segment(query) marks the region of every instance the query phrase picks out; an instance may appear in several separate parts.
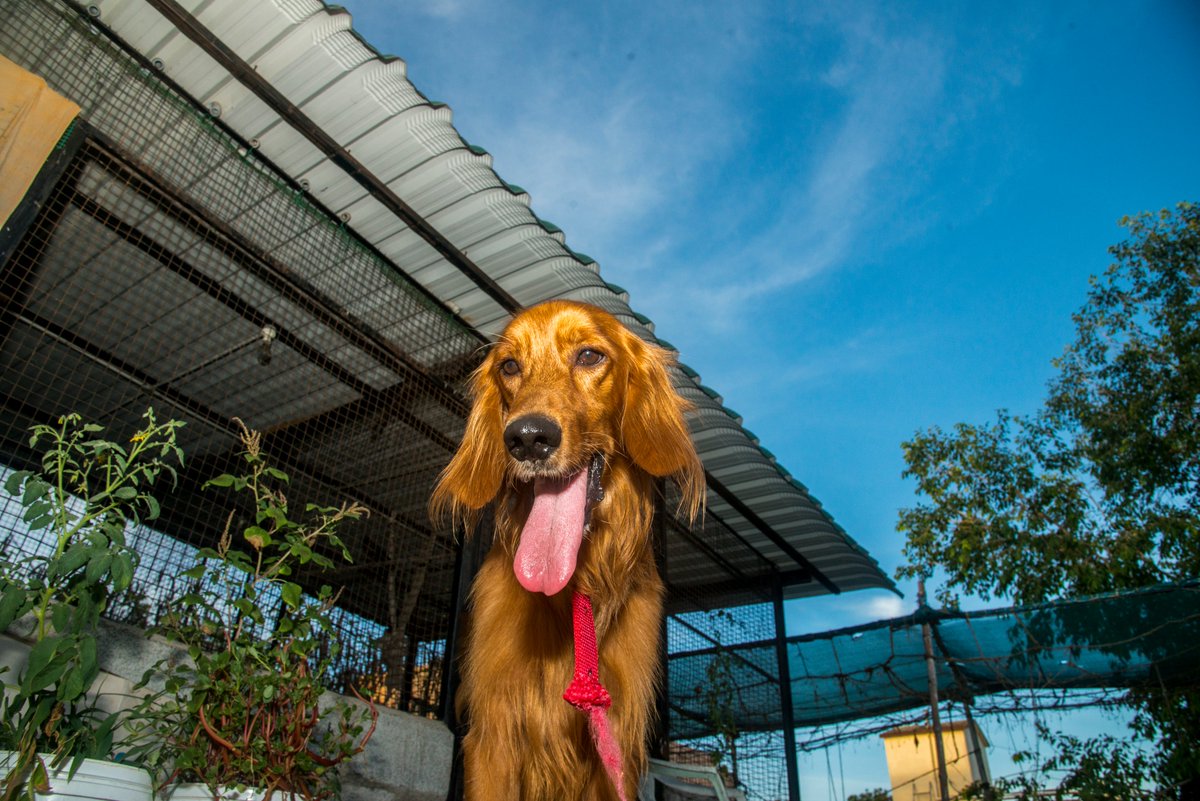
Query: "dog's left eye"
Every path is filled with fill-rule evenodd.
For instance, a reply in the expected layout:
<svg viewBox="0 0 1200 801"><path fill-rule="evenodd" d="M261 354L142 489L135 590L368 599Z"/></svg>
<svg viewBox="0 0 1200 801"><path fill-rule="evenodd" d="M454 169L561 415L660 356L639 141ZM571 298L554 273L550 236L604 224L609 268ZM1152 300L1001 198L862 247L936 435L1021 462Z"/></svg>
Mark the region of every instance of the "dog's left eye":
<svg viewBox="0 0 1200 801"><path fill-rule="evenodd" d="M589 367L594 366L602 362L605 358L604 354L598 351L588 348L583 348L576 356L576 364L580 366Z"/></svg>

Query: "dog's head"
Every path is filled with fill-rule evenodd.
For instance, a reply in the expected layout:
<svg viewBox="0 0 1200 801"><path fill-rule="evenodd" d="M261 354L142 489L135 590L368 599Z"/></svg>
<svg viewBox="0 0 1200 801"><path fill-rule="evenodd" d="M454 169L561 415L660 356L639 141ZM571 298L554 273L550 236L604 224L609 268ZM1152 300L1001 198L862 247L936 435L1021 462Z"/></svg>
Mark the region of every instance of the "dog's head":
<svg viewBox="0 0 1200 801"><path fill-rule="evenodd" d="M673 357L669 352L641 340L607 312L588 304L554 300L533 307L515 316L472 378L473 403L461 446L441 476L432 496L431 509L436 518L449 513L464 521L498 495L504 487L528 484L567 493L584 491L588 469L598 455L606 459L622 458L652 476L673 477L683 492L685 510L694 515L702 504L705 481L682 414L689 406L673 389L666 370ZM536 502L531 517L539 512Z"/></svg>

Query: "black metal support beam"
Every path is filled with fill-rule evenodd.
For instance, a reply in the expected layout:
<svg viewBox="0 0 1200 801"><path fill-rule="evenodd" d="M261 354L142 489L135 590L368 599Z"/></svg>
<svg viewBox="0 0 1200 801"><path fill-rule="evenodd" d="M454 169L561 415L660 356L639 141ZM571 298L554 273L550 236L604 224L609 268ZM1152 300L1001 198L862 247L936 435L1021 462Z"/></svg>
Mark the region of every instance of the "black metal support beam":
<svg viewBox="0 0 1200 801"><path fill-rule="evenodd" d="M674 516L663 513L660 507L659 512L666 520L671 529L700 553L706 557L730 577L733 582L738 583L742 586L747 586L747 582L753 581L752 577L732 564L714 548L698 536L695 531L679 522ZM666 576L664 556L663 570L660 570L661 575ZM769 567L770 563L764 559L764 567ZM663 546L665 550L665 540Z"/></svg>
<svg viewBox="0 0 1200 801"><path fill-rule="evenodd" d="M20 248L26 236L35 226L45 231L55 231L70 204L66 200L79 178L79 171L70 169L76 164L75 157L83 146L90 127L78 118L42 167L26 194L0 230L0 346L7 340L19 309L25 305L35 277L41 268L46 249L38 247Z"/></svg>
<svg viewBox="0 0 1200 801"><path fill-rule="evenodd" d="M742 501L707 469L705 475L709 488L716 493L748 522L762 533L786 555L811 574L812 578L819 582L833 594L841 594L841 589L824 574Z"/></svg>
<svg viewBox="0 0 1200 801"><path fill-rule="evenodd" d="M396 419L452 453L458 444L389 399L400 390L377 390L360 380L356 375L333 360L246 301L188 263L137 228L118 219L105 208L86 196L76 193L70 201L82 212L183 280L257 327L272 326L276 331L277 341L352 390L359 398L351 404L359 407L368 402L384 403ZM155 389L170 382L154 382Z"/></svg>
<svg viewBox="0 0 1200 801"><path fill-rule="evenodd" d="M390 418L401 423L451 455L458 448L458 442L410 412L401 402L403 398L412 389L402 385L383 390L375 390L369 387L361 391L358 398L303 421L281 425L263 431L278 442L284 443L289 447L318 435L318 432L335 429L337 424L330 421L339 417L345 420L353 420L373 410L385 410Z"/></svg>
<svg viewBox="0 0 1200 801"><path fill-rule="evenodd" d="M667 619L663 614L660 619L658 656L661 672L661 678L656 690L655 703L656 713L650 747L650 756L661 759L668 759L670 738L669 717L670 707L669 698L670 686ZM653 553L658 574L665 579L668 572L667 525L668 521L678 529L682 529L670 514L666 512L664 502L664 484L662 479L655 480L654 510L651 531Z"/></svg>
<svg viewBox="0 0 1200 801"><path fill-rule="evenodd" d="M451 623L447 638L442 670L442 719L455 736L451 775L446 797L447 801L461 801L464 791L462 741L470 721L458 718L455 696L460 682L459 659L464 646L464 635L467 629L467 598L470 587L492 543L493 535L493 506L483 508L478 526L471 536L460 536L451 599Z"/></svg>
<svg viewBox="0 0 1200 801"><path fill-rule="evenodd" d="M203 116L208 116L213 125L232 141L244 148L246 152L256 150L253 144L219 119L211 118L209 110L187 92L183 87L160 70L158 66L96 17L90 15L87 4L72 0L63 0L73 8L87 27L97 29L121 48L126 57L137 63L146 74L153 74L155 79L171 90L183 102ZM465 333L483 344L488 344L488 339L464 320L459 313L445 306L441 300L423 285L413 280L404 270L394 263L373 244L365 239L352 229L344 228L345 233L364 249L384 263L415 292L437 307ZM256 152L255 158L271 170L278 181L305 195L306 202L331 221L338 219L336 213L311 194L297 181L261 152Z"/></svg>
<svg viewBox="0 0 1200 801"><path fill-rule="evenodd" d="M414 374L424 378L450 401L462 405L458 395L397 346L395 342L373 330L371 326L353 316L318 288L289 269L261 253L239 233L194 205L185 197L170 188L168 183L143 165L136 164L113 143L97 133L88 141L89 154L100 156L99 166L137 193L153 203L155 210L206 239L216 239L222 243L222 255L234 265L252 275L341 337L377 361L402 374Z"/></svg>
<svg viewBox="0 0 1200 801"><path fill-rule="evenodd" d="M49 155L23 197L0 229L0 272L3 269L38 216L44 212L46 202L82 146L90 130L89 126L77 118L67 129L59 142Z"/></svg>
<svg viewBox="0 0 1200 801"><path fill-rule="evenodd" d="M788 783L788 801L800 801L796 739L791 675L787 649L786 621L783 602L783 583L777 574L772 583L772 589L775 632L775 648L778 667L780 704L784 742L785 764Z"/></svg>
<svg viewBox="0 0 1200 801"><path fill-rule="evenodd" d="M465 406L460 396L359 320L345 318L322 293L269 262L232 232L191 206L155 176L130 164L112 144L97 138L86 143L91 156L104 158L98 165L152 203L162 213L201 236L217 238L231 246L223 250L233 264L255 276L320 322L384 365L416 381L452 412L466 414ZM296 349L311 363L321 367L333 363L215 281L208 278L135 227L122 222L93 200L77 193L72 195L73 204L122 238L255 325L273 325L280 342ZM374 403L391 410L396 419L452 453L458 444L393 402L406 384L377 391L342 369L334 376L354 389L360 398L343 407L336 408L302 424L306 430L340 412L356 413Z"/></svg>
<svg viewBox="0 0 1200 801"><path fill-rule="evenodd" d="M243 59L174 0L146 0L149 4L291 126L336 165L399 218L446 260L458 269L509 313L520 310L521 305L483 270L392 191L387 185L356 159L331 136L307 116Z"/></svg>
<svg viewBox="0 0 1200 801"><path fill-rule="evenodd" d="M18 320L136 386L150 395L156 395L170 404L183 410L194 419L236 437L237 429L229 419L220 415L204 404L168 386L161 386L153 376L146 374L142 370L58 324L25 308L17 316Z"/></svg>
<svg viewBox="0 0 1200 801"><path fill-rule="evenodd" d="M706 509L706 520L716 522L731 537L762 561L764 569L773 569L777 567L774 562L767 558L758 547L754 545L740 532L732 526L723 518L712 510L710 505ZM812 577L806 573L804 577L800 580L806 582L811 581Z"/></svg>
<svg viewBox="0 0 1200 801"><path fill-rule="evenodd" d="M727 653L736 659L743 666L758 674L765 679L771 682L776 681L776 676L772 675L755 663L740 655L739 650L745 648L746 644L740 644L729 646L725 645L700 629L690 624L677 615L671 615L675 622L700 638L712 643L713 647L699 651L692 651L672 654L671 658L679 658L702 653L706 654ZM669 593L676 591L668 582L667 587Z"/></svg>
<svg viewBox="0 0 1200 801"><path fill-rule="evenodd" d="M740 593L752 594L760 598L764 602L770 602L770 580L765 572L761 574L706 583L702 586L685 586L680 588L685 594L702 600ZM778 571L777 575L785 586L806 583L811 580L811 575L802 569L792 571Z"/></svg>
<svg viewBox="0 0 1200 801"><path fill-rule="evenodd" d="M356 375L336 362L240 297L184 260L137 228L119 219L98 203L82 194L76 194L70 199L77 208L130 245L156 261L160 265L256 327L262 328L268 326L275 328L278 341L356 393L361 394L370 388Z"/></svg>

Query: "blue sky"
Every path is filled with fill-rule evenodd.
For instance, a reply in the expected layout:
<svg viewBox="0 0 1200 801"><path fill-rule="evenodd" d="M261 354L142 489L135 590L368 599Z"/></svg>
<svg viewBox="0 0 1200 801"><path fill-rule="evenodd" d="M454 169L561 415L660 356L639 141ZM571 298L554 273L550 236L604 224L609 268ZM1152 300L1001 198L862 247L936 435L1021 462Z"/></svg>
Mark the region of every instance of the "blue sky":
<svg viewBox="0 0 1200 801"><path fill-rule="evenodd" d="M926 426L988 421L1001 406L1022 414L1038 407L1054 358L1073 336L1070 315L1083 302L1088 276L1106 268L1121 216L1200 198L1200 7L1186 0L1128 3L1025 2L787 3L515 3L502 0L343 0L367 42L408 62L409 77L429 98L450 104L459 133L492 153L498 174L529 191L536 214L561 226L572 249L591 255L688 362L890 575L902 560L896 510L916 500L904 479L900 443ZM789 610L790 633L816 631L910 611L914 587L902 584L906 599L875 592L794 604ZM825 798L822 756L819 787L804 797ZM865 779L867 787L886 784L886 773Z"/></svg>

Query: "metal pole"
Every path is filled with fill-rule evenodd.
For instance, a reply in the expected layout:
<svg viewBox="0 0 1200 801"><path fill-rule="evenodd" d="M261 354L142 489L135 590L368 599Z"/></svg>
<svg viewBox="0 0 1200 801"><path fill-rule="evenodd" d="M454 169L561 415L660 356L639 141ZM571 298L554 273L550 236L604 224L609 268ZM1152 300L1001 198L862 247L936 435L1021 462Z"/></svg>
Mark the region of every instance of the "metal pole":
<svg viewBox="0 0 1200 801"><path fill-rule="evenodd" d="M922 623L922 631L929 687L931 716L936 756L936 763L941 801L950 801L948 782L939 706L937 673L932 644L932 630L928 621ZM918 607L923 610L926 606L924 579L919 579L918 584Z"/></svg>
<svg viewBox="0 0 1200 801"><path fill-rule="evenodd" d="M493 535L493 508L490 504L482 510L480 522L472 536L459 531L451 604L451 624L446 643L442 669L442 720L454 734L453 754L450 778L447 789L446 801L461 801L465 792L461 748L467 721L457 719L455 697L459 685L458 664L464 642L464 620L470 588L491 543Z"/></svg>
<svg viewBox="0 0 1200 801"><path fill-rule="evenodd" d="M786 622L784 613L782 581L776 572L773 580L772 593L775 629L775 643L779 677L781 707L789 801L800 801L794 715L791 680L786 641Z"/></svg>
<svg viewBox="0 0 1200 801"><path fill-rule="evenodd" d="M664 613L660 626L659 658L662 672L660 682L657 688L655 702L657 711L650 749L650 756L661 759L670 760L670 669L667 618ZM667 552L667 520L664 501L664 479L658 479L655 483L654 514L651 532L653 553L658 573L665 583L668 575Z"/></svg>

